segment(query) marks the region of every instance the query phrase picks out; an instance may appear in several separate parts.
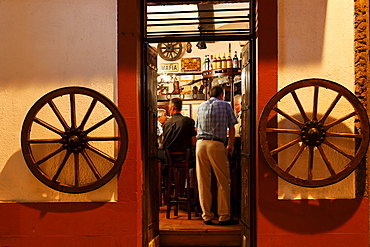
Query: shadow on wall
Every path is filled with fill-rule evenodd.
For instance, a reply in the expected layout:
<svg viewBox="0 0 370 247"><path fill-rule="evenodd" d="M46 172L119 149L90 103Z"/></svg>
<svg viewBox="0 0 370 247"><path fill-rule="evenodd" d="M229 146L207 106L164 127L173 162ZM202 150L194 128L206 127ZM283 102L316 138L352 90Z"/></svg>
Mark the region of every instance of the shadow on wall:
<svg viewBox="0 0 370 247"><path fill-rule="evenodd" d="M258 187L260 188L259 203L258 203L260 211L266 218L272 224L291 232L307 234L321 233L330 231L336 229L351 219L354 221L357 220L357 224L361 225L361 220L363 220L365 225L368 219L352 219L360 206L362 201L362 197L353 199L323 199L329 191L329 187L320 187L322 196L315 197L319 199L278 200L279 189L278 184L278 177L269 166L260 152ZM334 128L333 132L348 133L352 132L345 124L339 124ZM348 148L348 140L343 141L339 140L335 144L342 149ZM283 128L298 129L289 122L282 121ZM294 156L295 151L293 146L282 156ZM341 159L345 159L339 154L331 153L327 158ZM304 169L307 171L307 160L303 159L303 162L297 161L298 165L305 165ZM331 196L335 195L339 198L341 197L341 190L337 189ZM276 128L276 121L269 121L269 127ZM276 134L267 140L273 144L276 139ZM330 123L336 119L329 117L325 123ZM298 119L301 116L293 115L294 118ZM284 139L283 143L289 142L289 139ZM322 117L318 116L319 120Z"/></svg>
<svg viewBox="0 0 370 247"><path fill-rule="evenodd" d="M322 61L323 49L325 34L325 26L327 19L327 0L295 1L297 0L288 0L284 1L278 1L278 10L279 8L278 23L279 35L281 38L278 49L280 54L290 54L293 59L294 63L301 65L310 64L315 64ZM280 61L288 65L291 61ZM278 59L283 59L282 57Z"/></svg>
<svg viewBox="0 0 370 247"><path fill-rule="evenodd" d="M97 192L99 190L105 190L110 188L103 188L90 192L81 194L68 194L51 189L38 180L31 172L24 161L22 152L19 150L12 155L0 173L0 201L4 203L11 202L17 202L28 207L31 207L41 211L50 212L74 212L91 210L103 206L108 200L97 199L100 195L104 195L105 191L101 193Z"/></svg>

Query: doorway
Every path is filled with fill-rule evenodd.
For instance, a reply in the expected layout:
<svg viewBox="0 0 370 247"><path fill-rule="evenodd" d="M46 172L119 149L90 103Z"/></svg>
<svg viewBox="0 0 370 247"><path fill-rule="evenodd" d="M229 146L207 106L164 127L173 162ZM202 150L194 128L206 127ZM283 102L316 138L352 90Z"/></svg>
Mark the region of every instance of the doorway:
<svg viewBox="0 0 370 247"><path fill-rule="evenodd" d="M198 239L200 233L207 232L207 240L213 238L216 242L211 245L215 247L217 243L232 243L233 234L237 234L237 241L230 246L255 246L254 194L255 189L254 174L254 157L255 139L250 137L255 135L255 97L254 32L248 28L242 31L235 32L229 25L228 31L219 32L215 27L229 20L215 16L216 12L228 11L232 10L232 5L216 6L218 4L202 4L202 1L198 1L193 10L184 10L183 5L177 12L182 15L196 13L196 18L201 23L199 31L183 33L179 30L169 30L161 18L156 18L158 25L153 25L152 33L146 32L146 38L144 44L146 67L142 88L143 88L144 106L149 112L144 119L144 126L149 126L144 133L145 139L144 157L149 161L144 169L145 188L150 192L144 193L143 205L150 205L150 210L143 210L143 231L148 230L144 235L144 243L151 243L154 247L160 241L161 246L173 246L174 241L179 246L192 246L185 241L195 239L190 236L196 234ZM186 220L186 214L182 213L184 220L179 217L175 219L165 219L162 207L157 214L161 201L153 195L158 195L158 176L153 176L153 167L157 167L155 126L156 128L156 111L158 107L165 108L169 98L178 94L184 99L185 111L188 116L194 118L196 114L197 105L207 99L207 90L214 81L223 81L225 77L214 76L208 77L203 73L207 68L204 62L206 57L212 61L218 54L221 49L225 51L225 54L237 52L238 59L240 60L238 76L235 83L233 75L230 87L228 99L233 106L234 94L242 94L242 100L242 130L240 161L240 187L238 194L241 201L234 203L240 205L239 211L240 227L232 229L219 229L213 232L204 225L202 220ZM150 12L158 14L168 14L174 10L167 11L163 8L168 4ZM240 9L251 11L254 2L246 1L247 5ZM175 92L174 81L178 81L182 92ZM177 17L176 20L191 22L191 17ZM205 82L209 83L203 89L202 93L197 92L195 97L194 90L204 86ZM252 13L248 13L248 25L252 27L251 18ZM158 3L148 2L148 6L158 6ZM178 9L178 3L171 6ZM211 18L215 23L209 23ZM247 21L242 19L242 24ZM155 62L154 57L159 58ZM186 96L191 98L185 100ZM149 20L147 24L149 29Z"/></svg>

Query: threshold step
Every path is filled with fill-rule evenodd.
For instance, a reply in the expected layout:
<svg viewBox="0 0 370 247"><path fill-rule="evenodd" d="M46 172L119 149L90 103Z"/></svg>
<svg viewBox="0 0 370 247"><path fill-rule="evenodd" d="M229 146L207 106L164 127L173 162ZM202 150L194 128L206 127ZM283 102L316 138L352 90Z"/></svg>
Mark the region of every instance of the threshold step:
<svg viewBox="0 0 370 247"><path fill-rule="evenodd" d="M189 247L193 246L202 247L214 247L218 246L237 247L241 246L241 229L213 229L181 230L160 230L160 246L171 247Z"/></svg>

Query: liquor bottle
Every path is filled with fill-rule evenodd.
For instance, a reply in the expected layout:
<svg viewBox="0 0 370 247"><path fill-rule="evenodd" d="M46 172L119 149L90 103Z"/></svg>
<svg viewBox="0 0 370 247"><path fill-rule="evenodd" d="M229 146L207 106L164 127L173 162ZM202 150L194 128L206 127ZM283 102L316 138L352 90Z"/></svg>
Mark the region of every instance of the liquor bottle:
<svg viewBox="0 0 370 247"><path fill-rule="evenodd" d="M217 64L218 60L217 62L217 57L215 53L212 61L212 67L213 69L217 69Z"/></svg>
<svg viewBox="0 0 370 247"><path fill-rule="evenodd" d="M222 61L221 68L227 68L227 59L226 61L225 53L223 53Z"/></svg>
<svg viewBox="0 0 370 247"><path fill-rule="evenodd" d="M213 68L213 55L210 55L209 68L211 71Z"/></svg>
<svg viewBox="0 0 370 247"><path fill-rule="evenodd" d="M222 66L222 60L220 56L220 53L218 53L217 62L217 69L220 69Z"/></svg>
<svg viewBox="0 0 370 247"><path fill-rule="evenodd" d="M232 68L233 66L233 64L230 52L228 53L227 62L227 68Z"/></svg>
<svg viewBox="0 0 370 247"><path fill-rule="evenodd" d="M239 68L239 61L237 53L237 51L235 51L233 59L233 68Z"/></svg>
<svg viewBox="0 0 370 247"><path fill-rule="evenodd" d="M209 56L207 55L206 54L204 60L203 65L203 69L204 71L209 70Z"/></svg>

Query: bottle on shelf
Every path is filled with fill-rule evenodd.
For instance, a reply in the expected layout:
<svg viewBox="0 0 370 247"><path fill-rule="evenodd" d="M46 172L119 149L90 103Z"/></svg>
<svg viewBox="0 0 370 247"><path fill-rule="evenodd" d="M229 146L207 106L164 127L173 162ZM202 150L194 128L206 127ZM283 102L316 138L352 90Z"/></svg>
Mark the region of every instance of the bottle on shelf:
<svg viewBox="0 0 370 247"><path fill-rule="evenodd" d="M233 64L232 62L233 66L231 67L235 68L239 68L239 61L237 53L237 51L235 51L233 59Z"/></svg>
<svg viewBox="0 0 370 247"><path fill-rule="evenodd" d="M209 65L209 69L212 70L213 68L213 58L214 60L213 55L210 55Z"/></svg>
<svg viewBox="0 0 370 247"><path fill-rule="evenodd" d="M229 51L227 59L227 68L232 68L233 66L232 57L231 59L231 54Z"/></svg>
<svg viewBox="0 0 370 247"><path fill-rule="evenodd" d="M217 68L217 63L218 63L216 54L215 53L212 61L212 67L213 69L217 69L218 67Z"/></svg>
<svg viewBox="0 0 370 247"><path fill-rule="evenodd" d="M209 65L210 63L208 54L207 56L206 54L204 60L203 65L203 69L204 71L209 70Z"/></svg>
<svg viewBox="0 0 370 247"><path fill-rule="evenodd" d="M222 61L221 66L222 69L227 68L227 61L225 55L225 53L223 53Z"/></svg>
<svg viewBox="0 0 370 247"><path fill-rule="evenodd" d="M218 53L217 62L216 64L218 65L216 66L218 70L219 69L222 67L222 60L220 56L220 53Z"/></svg>

